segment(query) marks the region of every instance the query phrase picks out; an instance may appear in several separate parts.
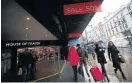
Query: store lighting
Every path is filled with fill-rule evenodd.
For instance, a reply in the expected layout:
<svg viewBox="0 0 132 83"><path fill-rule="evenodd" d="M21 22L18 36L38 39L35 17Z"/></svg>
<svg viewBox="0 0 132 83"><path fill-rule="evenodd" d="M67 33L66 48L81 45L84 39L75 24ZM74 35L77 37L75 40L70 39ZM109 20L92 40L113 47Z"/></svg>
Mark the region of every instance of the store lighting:
<svg viewBox="0 0 132 83"><path fill-rule="evenodd" d="M27 20L30 20L29 16L28 18L27 16Z"/></svg>
<svg viewBox="0 0 132 83"><path fill-rule="evenodd" d="M26 29L28 30L28 26Z"/></svg>

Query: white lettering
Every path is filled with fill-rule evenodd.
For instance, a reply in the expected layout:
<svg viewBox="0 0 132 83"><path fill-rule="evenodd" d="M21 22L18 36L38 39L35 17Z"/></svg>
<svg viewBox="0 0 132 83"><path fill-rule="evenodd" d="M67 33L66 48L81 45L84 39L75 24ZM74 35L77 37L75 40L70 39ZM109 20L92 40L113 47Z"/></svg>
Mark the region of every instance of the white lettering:
<svg viewBox="0 0 132 83"><path fill-rule="evenodd" d="M20 46L22 44L20 43L6 43L6 46Z"/></svg>
<svg viewBox="0 0 132 83"><path fill-rule="evenodd" d="M89 11L90 9L90 7L88 6L86 6L86 11Z"/></svg>
<svg viewBox="0 0 132 83"><path fill-rule="evenodd" d="M70 8L67 8L66 11L69 12L70 12Z"/></svg>
<svg viewBox="0 0 132 83"><path fill-rule="evenodd" d="M23 42L22 44L23 46L27 45L27 42Z"/></svg>
<svg viewBox="0 0 132 83"><path fill-rule="evenodd" d="M75 9L73 8L71 8L71 12L75 12Z"/></svg>
<svg viewBox="0 0 132 83"><path fill-rule="evenodd" d="M97 11L97 6L86 6L86 11Z"/></svg>
<svg viewBox="0 0 132 83"><path fill-rule="evenodd" d="M28 45L40 45L40 42L28 42Z"/></svg>
<svg viewBox="0 0 132 83"><path fill-rule="evenodd" d="M40 45L42 43L38 42L24 42L20 43L6 43L6 46L20 46L33 45Z"/></svg>
<svg viewBox="0 0 132 83"><path fill-rule="evenodd" d="M67 8L66 11L67 9L68 13L75 12L82 12L82 8Z"/></svg>

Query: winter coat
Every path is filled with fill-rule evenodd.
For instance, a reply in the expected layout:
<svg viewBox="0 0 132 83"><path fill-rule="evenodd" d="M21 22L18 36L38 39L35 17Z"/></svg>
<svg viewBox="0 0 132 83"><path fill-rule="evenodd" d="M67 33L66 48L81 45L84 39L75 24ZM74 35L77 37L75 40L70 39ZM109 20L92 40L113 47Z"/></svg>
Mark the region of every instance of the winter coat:
<svg viewBox="0 0 132 83"><path fill-rule="evenodd" d="M28 64L32 64L32 54L29 52L25 52L21 53L19 58L21 66L22 65L23 67L23 65L27 66Z"/></svg>
<svg viewBox="0 0 132 83"><path fill-rule="evenodd" d="M111 46L109 47L108 48L108 54L110 61L112 58L113 66L113 67L117 68L121 66L120 65L118 54L119 52L115 46Z"/></svg>
<svg viewBox="0 0 132 83"><path fill-rule="evenodd" d="M104 49L100 47L96 47L95 50L97 57L98 63L107 63L106 59L104 55L105 50Z"/></svg>
<svg viewBox="0 0 132 83"><path fill-rule="evenodd" d="M68 56L68 61L69 61L71 66L76 66L80 63L80 59L78 54L74 46L73 45L70 49Z"/></svg>

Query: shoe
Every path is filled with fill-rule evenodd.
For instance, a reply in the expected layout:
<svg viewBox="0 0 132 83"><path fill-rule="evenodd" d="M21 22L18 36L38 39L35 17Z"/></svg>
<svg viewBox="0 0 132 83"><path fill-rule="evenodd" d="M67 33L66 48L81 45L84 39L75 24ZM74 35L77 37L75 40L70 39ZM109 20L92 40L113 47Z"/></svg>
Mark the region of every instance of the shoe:
<svg viewBox="0 0 132 83"><path fill-rule="evenodd" d="M87 73L88 77L90 77L89 73Z"/></svg>
<svg viewBox="0 0 132 83"><path fill-rule="evenodd" d="M115 74L117 74L117 70L115 68L114 70Z"/></svg>
<svg viewBox="0 0 132 83"><path fill-rule="evenodd" d="M107 79L108 82L110 82L110 79Z"/></svg>
<svg viewBox="0 0 132 83"><path fill-rule="evenodd" d="M125 77L122 78L125 80L127 80L127 78Z"/></svg>
<svg viewBox="0 0 132 83"><path fill-rule="evenodd" d="M75 82L77 82L79 81L75 79Z"/></svg>

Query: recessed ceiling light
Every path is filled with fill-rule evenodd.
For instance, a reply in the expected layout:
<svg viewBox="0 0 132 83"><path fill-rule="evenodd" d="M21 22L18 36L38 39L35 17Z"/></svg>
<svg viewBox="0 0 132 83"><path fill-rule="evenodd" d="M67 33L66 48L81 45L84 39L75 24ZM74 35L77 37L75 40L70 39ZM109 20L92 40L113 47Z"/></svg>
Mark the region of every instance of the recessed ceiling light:
<svg viewBox="0 0 132 83"><path fill-rule="evenodd" d="M29 27L25 28L28 29L28 28Z"/></svg>
<svg viewBox="0 0 132 83"><path fill-rule="evenodd" d="M27 20L30 20L29 16L28 18L27 16Z"/></svg>
<svg viewBox="0 0 132 83"><path fill-rule="evenodd" d="M26 36L28 35L26 34L25 34Z"/></svg>
<svg viewBox="0 0 132 83"><path fill-rule="evenodd" d="M47 35L46 34L46 36L47 36Z"/></svg>

